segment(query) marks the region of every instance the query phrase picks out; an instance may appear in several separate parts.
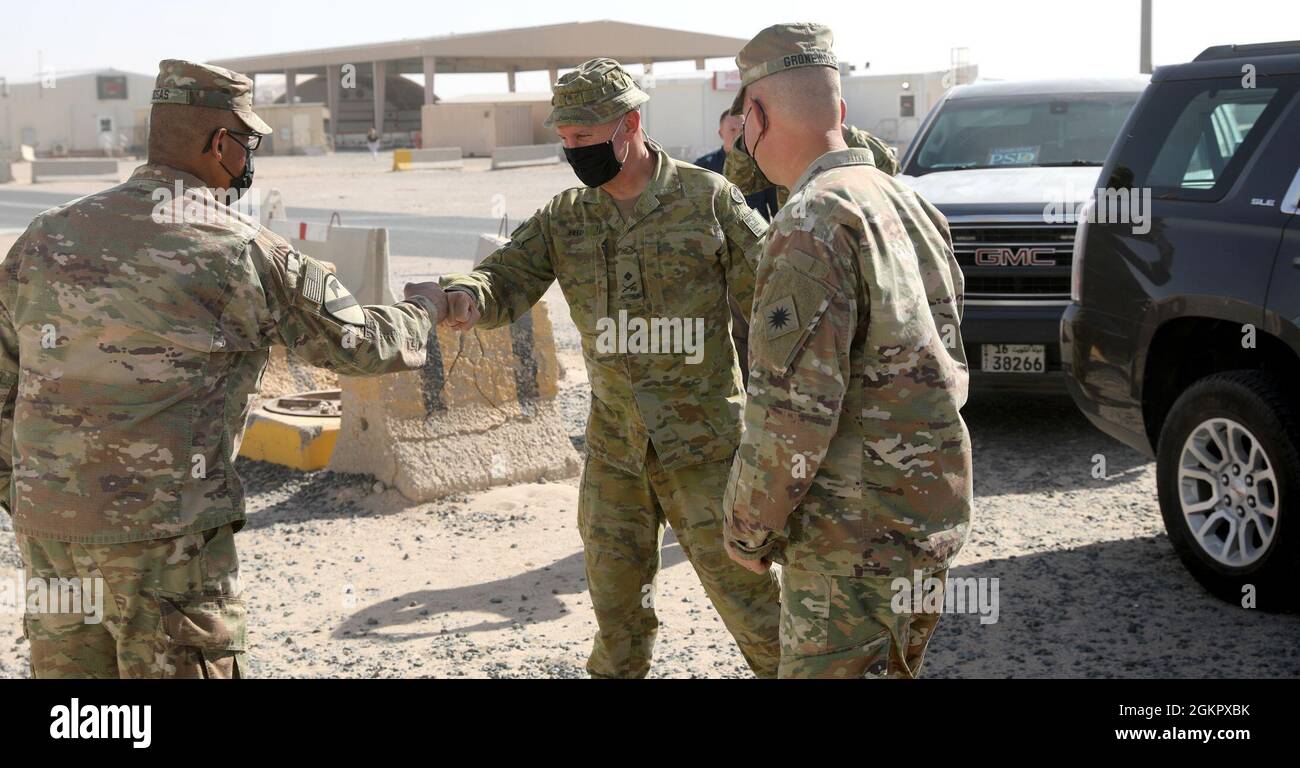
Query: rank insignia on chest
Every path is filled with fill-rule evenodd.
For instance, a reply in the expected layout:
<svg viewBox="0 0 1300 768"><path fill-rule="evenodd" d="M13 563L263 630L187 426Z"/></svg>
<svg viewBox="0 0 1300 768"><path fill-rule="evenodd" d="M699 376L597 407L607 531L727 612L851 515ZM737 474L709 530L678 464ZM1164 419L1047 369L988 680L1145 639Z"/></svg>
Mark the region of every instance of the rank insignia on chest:
<svg viewBox="0 0 1300 768"><path fill-rule="evenodd" d="M641 268L636 252L621 250L616 254L615 265L617 271L618 295L622 301L639 301L643 298Z"/></svg>
<svg viewBox="0 0 1300 768"><path fill-rule="evenodd" d="M764 305L761 311L762 321L766 339L775 339L799 329L800 325L795 304L792 296L787 296Z"/></svg>

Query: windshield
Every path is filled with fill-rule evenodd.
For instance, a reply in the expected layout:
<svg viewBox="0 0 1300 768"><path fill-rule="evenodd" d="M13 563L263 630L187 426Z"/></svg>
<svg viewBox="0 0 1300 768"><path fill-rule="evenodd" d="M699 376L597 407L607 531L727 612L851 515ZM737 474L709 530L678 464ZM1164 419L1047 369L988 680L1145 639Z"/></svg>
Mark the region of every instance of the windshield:
<svg viewBox="0 0 1300 768"><path fill-rule="evenodd" d="M956 99L947 101L923 137L906 173L916 175L939 171L1002 167L1102 166L1139 93L1020 96L1016 97Z"/></svg>

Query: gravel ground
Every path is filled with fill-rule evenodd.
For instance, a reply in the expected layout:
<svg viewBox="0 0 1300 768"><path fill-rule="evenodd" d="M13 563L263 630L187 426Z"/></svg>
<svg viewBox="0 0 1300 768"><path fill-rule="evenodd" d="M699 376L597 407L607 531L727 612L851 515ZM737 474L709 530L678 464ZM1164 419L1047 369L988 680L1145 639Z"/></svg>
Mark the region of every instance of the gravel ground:
<svg viewBox="0 0 1300 768"><path fill-rule="evenodd" d="M322 472L306 474L241 460L248 490L249 522L238 538L244 586L250 605L251 672L266 677L581 677L594 628L576 525L577 480L514 486L416 505L367 478ZM1028 398L977 393L965 412L974 444L976 507L971 536L950 576L997 579L997 621L983 624L975 613L945 615L930 646L926 670L929 677L1300 677L1300 617L1244 610L1213 599L1184 571L1165 537L1154 495L1154 464L1092 428L1065 397ZM461 173L383 174L388 164L359 155L331 158L270 158L259 162L259 180L281 188L289 205L321 205L334 194L350 209L479 214L495 189L510 188L512 213L528 212L569 182L567 168L527 169L489 174L472 167ZM655 604L662 621L653 677L746 677L747 669L669 532ZM557 289L547 293L565 375L559 400L571 435L579 451L589 397L575 331ZM17 614L0 610L0 677L25 676L27 652ZM393 260L394 282L466 267L465 255L419 261L398 255ZM15 579L21 567L7 518L0 514L0 579ZM1091 477L1097 454L1106 458L1106 478ZM322 178L332 173L346 183L322 185Z"/></svg>

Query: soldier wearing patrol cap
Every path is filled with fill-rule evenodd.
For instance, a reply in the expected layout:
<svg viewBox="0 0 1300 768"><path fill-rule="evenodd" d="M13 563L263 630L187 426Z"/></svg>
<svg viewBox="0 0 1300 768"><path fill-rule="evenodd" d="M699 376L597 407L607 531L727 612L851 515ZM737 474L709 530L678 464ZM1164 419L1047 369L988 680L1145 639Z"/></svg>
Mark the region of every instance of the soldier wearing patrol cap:
<svg viewBox="0 0 1300 768"><path fill-rule="evenodd" d="M578 515L590 592L599 627L587 668L596 677L644 677L648 672L658 624L652 602L665 521L671 526L710 598L756 675L774 677L779 659L778 586L770 574L753 574L729 561L723 549L721 499L738 437L743 396L739 366L730 332L729 298L750 314L754 283L754 264L766 225L737 189L719 175L673 159L642 133L639 107L650 98L613 59L591 59L558 80L546 124L558 130L568 159L583 186L560 193L515 230L508 242L468 274L445 277L451 328L496 327L521 318L557 279L580 332L592 393Z"/></svg>
<svg viewBox="0 0 1300 768"><path fill-rule="evenodd" d="M782 563L781 677L916 677L937 622L947 570L968 535L972 497L970 439L959 411L966 401L968 374L960 333L963 282L944 217L913 191L876 167L872 151L846 146L840 129L845 111L828 28L814 24L781 24L762 30L739 54L744 122L741 141L767 177L790 189L790 199L774 218L760 258L750 336L750 375L742 438L724 500L726 543L732 559L761 574L774 562Z"/></svg>
<svg viewBox="0 0 1300 768"><path fill-rule="evenodd" d="M734 144L737 151L728 152L722 173L747 195L757 194L775 186L778 207L785 205L789 191L784 187L772 183L762 172L751 156L746 153L739 136ZM861 147L871 151L876 168L889 175L897 175L899 168L895 150L880 139L867 132L848 124L841 124L844 142L849 147ZM820 27L809 39L805 47L791 55L790 63L805 66L814 61L816 65L838 68L838 61L825 59L821 52L833 58L830 30L824 26ZM778 42L756 38L748 45L750 60L775 61L786 62L786 55ZM731 115L741 115L743 111L744 88L742 87L732 104ZM754 45L769 46L767 50L755 49Z"/></svg>
<svg viewBox="0 0 1300 768"><path fill-rule="evenodd" d="M269 128L252 110L252 81L226 69L177 60L162 61L150 117L149 159L125 183L47 211L36 218L11 249L0 270L0 489L12 518L28 579L98 580L72 582L108 595L101 620L79 613L35 612L23 617L35 677L240 677L246 640L233 534L244 524L244 492L234 467L246 418L273 344L284 344L299 358L352 376L418 368L425 361L425 341L446 307L437 284L407 285L407 300L392 306L360 306L330 271L225 202L246 192L252 178L252 154Z"/></svg>

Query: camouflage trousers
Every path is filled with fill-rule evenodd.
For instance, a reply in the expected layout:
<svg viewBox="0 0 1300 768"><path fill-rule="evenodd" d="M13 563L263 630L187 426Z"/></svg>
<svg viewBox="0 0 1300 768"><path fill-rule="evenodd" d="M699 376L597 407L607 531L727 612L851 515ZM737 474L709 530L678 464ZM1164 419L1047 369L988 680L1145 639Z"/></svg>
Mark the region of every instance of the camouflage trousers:
<svg viewBox="0 0 1300 768"><path fill-rule="evenodd" d="M245 645L246 608L238 597L238 565L231 524L219 528L173 538L120 544L76 544L18 536L27 579L77 579L82 583L95 579L104 596L102 619L89 624L84 613L30 612L24 616L24 633L30 644L32 674L37 678L239 678Z"/></svg>
<svg viewBox="0 0 1300 768"><path fill-rule="evenodd" d="M730 459L665 471L651 448L642 473L633 475L589 456L585 464L579 497L579 529L583 539L588 585L599 628L586 669L592 677L642 678L648 673L659 624L653 606L655 578L660 567L660 554L665 522L671 525L682 549L731 635L757 677L775 678L780 658L779 633L779 587L773 574L757 575L730 561L723 548L721 503L730 469Z"/></svg>
<svg viewBox="0 0 1300 768"><path fill-rule="evenodd" d="M782 571L781 660L779 674L780 678L915 678L919 676L926 649L940 618L939 613L898 613L891 607L895 594L892 577L860 578L824 574L786 567ZM933 574L946 587L947 569Z"/></svg>

